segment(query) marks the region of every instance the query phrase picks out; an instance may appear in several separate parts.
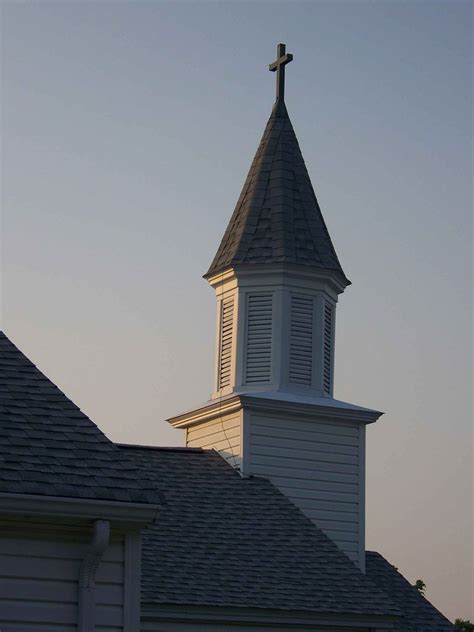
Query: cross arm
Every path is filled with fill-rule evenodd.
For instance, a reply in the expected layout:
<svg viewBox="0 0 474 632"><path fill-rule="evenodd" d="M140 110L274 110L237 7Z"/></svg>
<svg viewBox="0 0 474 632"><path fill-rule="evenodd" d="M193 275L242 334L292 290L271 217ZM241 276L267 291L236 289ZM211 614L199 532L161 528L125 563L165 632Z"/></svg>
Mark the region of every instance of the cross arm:
<svg viewBox="0 0 474 632"><path fill-rule="evenodd" d="M269 65L269 70L274 72L274 71L278 70L278 66L285 65L289 63L293 60L293 55L289 53L281 57L277 60Z"/></svg>

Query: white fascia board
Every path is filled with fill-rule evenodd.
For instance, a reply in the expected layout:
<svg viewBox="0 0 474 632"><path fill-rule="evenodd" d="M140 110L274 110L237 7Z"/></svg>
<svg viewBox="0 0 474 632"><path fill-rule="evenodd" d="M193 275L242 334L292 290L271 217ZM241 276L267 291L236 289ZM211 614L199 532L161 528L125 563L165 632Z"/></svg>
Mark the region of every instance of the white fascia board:
<svg viewBox="0 0 474 632"><path fill-rule="evenodd" d="M186 428L192 425L213 419L240 410L241 406L240 399L234 392L224 397L210 400L199 406L191 410L167 419L166 421L176 428Z"/></svg>
<svg viewBox="0 0 474 632"><path fill-rule="evenodd" d="M290 264L282 265L255 264L251 266L236 266L227 270L208 279L209 284L218 291L218 288L225 287L226 290L235 287L237 279L239 286L265 285L270 286L282 283L310 289L319 289L326 290L333 300L337 303L337 296L343 292L347 285L337 274L327 270Z"/></svg>
<svg viewBox="0 0 474 632"><path fill-rule="evenodd" d="M153 504L81 499L53 496L7 493L0 493L0 514L22 514L34 516L44 516L68 518L93 519L101 519L130 524L136 527L143 526L152 522L158 517L159 505Z"/></svg>
<svg viewBox="0 0 474 632"><path fill-rule="evenodd" d="M296 630L300 624L306 628L310 625L311 629L327 631L328 627L335 632L339 630L358 629L364 632L381 629L390 630L394 628L397 617L377 615L329 614L305 611L280 610L261 608L193 606L189 605L142 604L141 613L142 630L154 630L153 624L165 621L191 622L212 625L212 630L216 624L234 624L238 630L240 625L245 625L247 630L249 625L260 626L266 625L279 626L292 625ZM150 623L150 628L145 624Z"/></svg>
<svg viewBox="0 0 474 632"><path fill-rule="evenodd" d="M373 423L379 419L383 412L363 407L328 397L319 397L290 392L276 391L266 391L253 393L234 393L221 399L211 400L194 409L166 420L175 428L186 428L192 425L213 419L239 410L243 407L248 410L266 410L272 413L286 414L290 412L299 415L344 421L355 421L361 423Z"/></svg>
<svg viewBox="0 0 474 632"><path fill-rule="evenodd" d="M266 392L239 395L242 405L251 409L266 410L276 413L286 414L290 411L298 415L309 415L314 418L328 418L343 421L354 421L364 423L372 423L378 420L383 413L379 411L362 407L328 397L321 397L305 395L297 393L278 391Z"/></svg>

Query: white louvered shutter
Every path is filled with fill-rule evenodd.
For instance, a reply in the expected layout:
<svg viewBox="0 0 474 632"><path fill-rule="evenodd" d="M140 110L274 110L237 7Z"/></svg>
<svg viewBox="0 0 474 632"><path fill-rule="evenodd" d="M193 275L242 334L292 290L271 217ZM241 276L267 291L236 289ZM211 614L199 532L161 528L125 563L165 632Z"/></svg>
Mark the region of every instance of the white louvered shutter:
<svg viewBox="0 0 474 632"><path fill-rule="evenodd" d="M323 327L324 329L323 333L324 337L323 342L323 388L325 393L329 394L331 393L332 371L332 355L333 321L333 311L334 309L332 305L326 301L324 305L324 323Z"/></svg>
<svg viewBox="0 0 474 632"><path fill-rule="evenodd" d="M220 330L219 351L218 382L218 390L230 385L231 379L231 367L232 353L233 331L234 303L234 298L230 297L222 301L221 306L221 316L220 320L221 324Z"/></svg>
<svg viewBox="0 0 474 632"><path fill-rule="evenodd" d="M290 346L289 369L289 381L292 383L311 386L312 377L313 355L313 298L309 296L296 295L292 295L290 306Z"/></svg>
<svg viewBox="0 0 474 632"><path fill-rule="evenodd" d="M247 332L246 349L245 378L247 383L269 382L271 378L272 322L272 294L251 295L248 296L247 311Z"/></svg>

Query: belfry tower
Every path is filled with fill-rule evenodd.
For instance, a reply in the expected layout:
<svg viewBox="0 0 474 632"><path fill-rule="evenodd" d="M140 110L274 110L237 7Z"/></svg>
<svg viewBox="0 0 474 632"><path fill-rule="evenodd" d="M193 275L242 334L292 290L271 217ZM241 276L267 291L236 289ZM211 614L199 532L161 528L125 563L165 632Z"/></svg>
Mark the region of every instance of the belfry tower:
<svg viewBox="0 0 474 632"><path fill-rule="evenodd" d="M323 218L284 102L285 66L293 59L279 43L276 60L269 68L277 74L276 100L235 209L217 252L205 277L216 292L217 310L215 378L211 399L199 408L168 420L174 427L186 429L186 446L214 448L243 475L255 475L268 478L332 539L357 564L364 570L365 548L365 428L367 423L375 422L381 413L336 400L333 395L335 320L338 297L350 283L341 267Z"/></svg>

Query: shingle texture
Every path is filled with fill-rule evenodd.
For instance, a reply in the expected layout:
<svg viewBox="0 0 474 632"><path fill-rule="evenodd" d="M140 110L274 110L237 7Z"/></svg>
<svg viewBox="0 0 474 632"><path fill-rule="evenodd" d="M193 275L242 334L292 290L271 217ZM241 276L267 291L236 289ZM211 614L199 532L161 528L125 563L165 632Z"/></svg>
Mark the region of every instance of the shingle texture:
<svg viewBox="0 0 474 632"><path fill-rule="evenodd" d="M398 606L402 614L395 629L399 632L450 632L455 630L454 625L450 622L399 573L396 568L376 552L366 552L366 564L367 574L374 583L389 596L392 601Z"/></svg>
<svg viewBox="0 0 474 632"><path fill-rule="evenodd" d="M43 495L146 503L159 501L155 483L143 478L137 465L100 431L97 426L20 352L4 333L0 333L0 492Z"/></svg>
<svg viewBox="0 0 474 632"><path fill-rule="evenodd" d="M173 604L302 610L328 613L387 614L398 612L387 597L372 584L326 536L268 481L258 478L243 479L215 452L196 449L164 450L123 446L124 452L134 457L150 480L158 480L165 499L156 526L146 528L143 538L142 586L142 604Z"/></svg>
<svg viewBox="0 0 474 632"><path fill-rule="evenodd" d="M349 283L342 270L321 213L295 134L284 103L277 103L272 112L235 209L212 264L205 276L209 277L222 271L231 266L241 266L246 264L279 263L295 264L330 270L338 274L345 283Z"/></svg>

